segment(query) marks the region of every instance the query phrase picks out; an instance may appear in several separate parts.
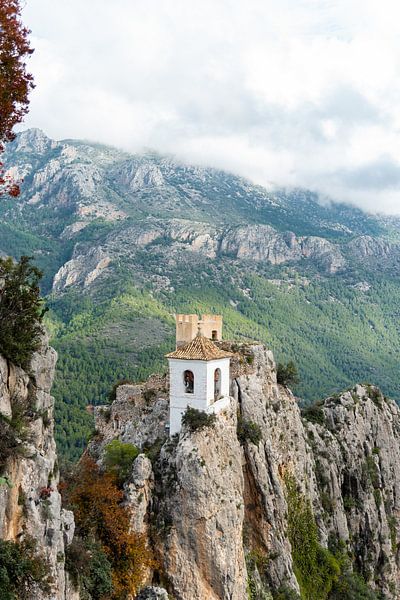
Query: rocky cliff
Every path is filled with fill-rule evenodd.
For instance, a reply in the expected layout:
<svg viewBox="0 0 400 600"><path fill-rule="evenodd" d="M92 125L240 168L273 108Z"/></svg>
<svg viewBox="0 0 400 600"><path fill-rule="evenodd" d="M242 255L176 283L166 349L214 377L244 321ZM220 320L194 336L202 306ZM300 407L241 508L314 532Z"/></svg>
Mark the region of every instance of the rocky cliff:
<svg viewBox="0 0 400 600"><path fill-rule="evenodd" d="M115 438L135 444L143 451L134 462L131 475L125 484L126 503L133 509L132 529L147 534L149 544L156 554L158 567L148 574L147 588L140 598L162 597L161 585L177 600L228 600L291 598L347 598L346 586L362 586L366 598L378 598L378 592L393 600L400 595L400 566L398 553L400 502L400 411L396 404L384 397L375 386L361 385L301 412L294 396L286 387L277 384L274 357L262 344L231 346L236 352L232 367L231 406L219 415L214 426L197 429L184 428L180 435L168 440L166 436L168 380L155 377L143 386L120 386L113 406L96 409L97 438L91 444L90 451L101 464L105 445Z"/></svg>
<svg viewBox="0 0 400 600"><path fill-rule="evenodd" d="M62 508L61 497L57 488L59 478L56 448L54 438L53 399L51 391L57 354L44 340L41 347L33 357L29 372L22 370L0 356L0 419L1 429L0 528L0 539L14 542L33 541L36 554L42 564L46 564L51 589L48 593L32 587L29 597L36 600L76 600L79 596L70 586L65 571L65 553L74 533L74 519L72 513Z"/></svg>

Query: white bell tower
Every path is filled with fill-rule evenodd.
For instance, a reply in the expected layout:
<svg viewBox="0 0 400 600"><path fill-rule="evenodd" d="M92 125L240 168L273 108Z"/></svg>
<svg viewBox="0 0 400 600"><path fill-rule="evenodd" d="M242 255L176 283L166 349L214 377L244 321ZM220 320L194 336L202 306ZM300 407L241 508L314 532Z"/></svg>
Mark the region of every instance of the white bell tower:
<svg viewBox="0 0 400 600"><path fill-rule="evenodd" d="M182 416L188 406L209 413L216 413L225 408L229 405L230 375L230 360L231 354L220 349L209 339L198 333L196 337L187 344L180 346L177 350L166 355L169 363L170 379L170 436L180 431Z"/></svg>

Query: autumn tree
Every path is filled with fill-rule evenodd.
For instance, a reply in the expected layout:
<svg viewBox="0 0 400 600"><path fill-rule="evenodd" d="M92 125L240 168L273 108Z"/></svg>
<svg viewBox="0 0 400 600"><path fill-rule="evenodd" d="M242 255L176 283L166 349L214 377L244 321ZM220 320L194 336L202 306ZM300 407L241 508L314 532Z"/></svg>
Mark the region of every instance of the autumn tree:
<svg viewBox="0 0 400 600"><path fill-rule="evenodd" d="M124 495L122 490L118 488L116 474L112 472L101 472L98 466L88 455L84 455L77 467L75 475L75 482L66 496L74 511L77 533L81 538L90 544L96 541L100 542L102 549L110 562L112 570L112 590L111 597L116 600L123 600L130 596L134 596L142 583L147 569L154 563L144 535L135 533L130 530L130 513L127 507L123 505Z"/></svg>
<svg viewBox="0 0 400 600"><path fill-rule="evenodd" d="M21 8L19 0L0 0L0 154L4 152L5 144L15 138L14 127L21 122L28 110L29 101L28 97L30 90L34 87L32 74L27 73L26 60L32 52L28 38L30 32L23 24L21 20ZM0 194L6 193L14 197L19 195L19 185L4 173L3 163L0 162Z"/></svg>

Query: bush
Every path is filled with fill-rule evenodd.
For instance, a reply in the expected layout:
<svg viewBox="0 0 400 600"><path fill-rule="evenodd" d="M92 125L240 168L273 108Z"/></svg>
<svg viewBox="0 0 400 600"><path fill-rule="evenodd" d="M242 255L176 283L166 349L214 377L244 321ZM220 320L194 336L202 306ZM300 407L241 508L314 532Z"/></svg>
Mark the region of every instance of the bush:
<svg viewBox="0 0 400 600"><path fill-rule="evenodd" d="M324 413L322 409L322 402L318 401L310 406L307 406L301 409L301 414L304 419L315 424L324 425L325 423L325 417Z"/></svg>
<svg viewBox="0 0 400 600"><path fill-rule="evenodd" d="M297 368L293 361L289 361L286 365L282 363L278 363L277 368L277 380L278 384L285 385L285 386L298 384L300 381Z"/></svg>
<svg viewBox="0 0 400 600"><path fill-rule="evenodd" d="M10 424L10 421L0 414L0 473L3 473L8 461L11 456L15 456L18 452L20 447L20 443L16 434Z"/></svg>
<svg viewBox="0 0 400 600"><path fill-rule="evenodd" d="M29 405L28 401L24 402L20 401L14 401L12 408L12 416L8 417L0 413L0 474L3 474L8 462L9 458L14 457L19 454L23 453L24 443L29 441L30 436L27 428L28 420Z"/></svg>
<svg viewBox="0 0 400 600"><path fill-rule="evenodd" d="M239 440L242 445L247 441L249 441L255 445L258 445L262 438L262 433L259 425L252 421L246 420L239 415L237 425L237 436Z"/></svg>
<svg viewBox="0 0 400 600"><path fill-rule="evenodd" d="M333 554L328 550L320 545L318 539L318 531L310 503L299 491L292 475L286 475L285 479L288 510L288 536L292 549L292 556L295 574L301 590L301 597L310 600L326 600L333 586L340 574L340 564Z"/></svg>
<svg viewBox="0 0 400 600"><path fill-rule="evenodd" d="M162 447L165 441L165 438L157 438L153 444L144 448L144 452L149 459L152 463L153 464L158 460L161 450Z"/></svg>
<svg viewBox="0 0 400 600"><path fill-rule="evenodd" d="M116 439L105 446L105 457L104 461L106 469L111 472L115 473L119 481L122 482L126 480L129 476L131 471L133 462L139 454L139 450L135 445L128 443L124 443Z"/></svg>
<svg viewBox="0 0 400 600"><path fill-rule="evenodd" d="M81 599L88 597L94 600L100 600L112 591L112 579L111 564L106 555L102 549L100 544L94 541L87 541L75 536L71 544L66 551L66 561L65 566L70 575L75 588L80 590Z"/></svg>
<svg viewBox="0 0 400 600"><path fill-rule="evenodd" d="M10 361L26 369L28 367L33 354L40 347L40 341L43 331L41 324L45 312L40 294L39 285L42 274L40 270L30 264L31 258L23 256L18 263L14 263L12 259L0 259L0 353Z"/></svg>
<svg viewBox="0 0 400 600"><path fill-rule="evenodd" d="M301 600L300 597L296 591L286 585L282 585L273 595L273 600Z"/></svg>
<svg viewBox="0 0 400 600"><path fill-rule="evenodd" d="M0 540L0 587L2 600L30 600L38 595L37 593L38 589L46 595L50 593L52 581L49 566L45 559L36 552L36 546L34 540L29 538L20 543Z"/></svg>
<svg viewBox="0 0 400 600"><path fill-rule="evenodd" d="M380 593L373 590L367 585L360 575L350 572L348 572L340 577L339 581L335 583L333 588L329 596L329 600L343 600L344 598L347 600L383 600L382 596Z"/></svg>
<svg viewBox="0 0 400 600"><path fill-rule="evenodd" d="M189 428L190 431L192 432L208 427L214 427L216 419L216 414L207 414L206 412L198 410L192 407L188 407L185 412L182 418L182 424Z"/></svg>

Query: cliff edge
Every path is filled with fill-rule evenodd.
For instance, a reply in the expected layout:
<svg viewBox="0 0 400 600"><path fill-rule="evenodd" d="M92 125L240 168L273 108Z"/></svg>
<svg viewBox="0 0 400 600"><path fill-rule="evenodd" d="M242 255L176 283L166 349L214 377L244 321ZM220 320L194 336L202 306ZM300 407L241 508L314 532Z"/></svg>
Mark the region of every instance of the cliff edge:
<svg viewBox="0 0 400 600"><path fill-rule="evenodd" d="M131 474L124 486L127 505L132 509L132 529L145 534L157 558L157 568L148 572L147 585L164 587L176 600L229 600L285 598L344 598L346 586L359 586L369 598L398 598L400 593L400 574L398 553L400 502L400 410L394 402L384 397L375 386L362 385L301 411L295 398L288 388L277 384L276 367L272 353L260 344L235 345L224 342L223 346L236 352L231 367L231 405L209 426L185 425L179 436L167 437L165 426L168 420L168 379L155 377L142 386L124 385L117 389L116 399L110 407L99 407L95 410L97 435L88 449L101 465L106 445L113 439L136 445L141 452L133 463Z"/></svg>
<svg viewBox="0 0 400 600"><path fill-rule="evenodd" d="M50 393L53 380L57 354L43 339L40 349L33 356L28 373L0 356L0 417L1 439L0 465L1 469L0 486L0 540L29 544L37 561L44 569L48 585L44 587L37 586L33 577L30 589L24 592L36 600L77 600L78 594L71 588L65 570L65 552L74 535L74 518L72 512L62 508L61 497L57 489L59 478L56 448L54 437L54 420L53 416L54 400Z"/></svg>

